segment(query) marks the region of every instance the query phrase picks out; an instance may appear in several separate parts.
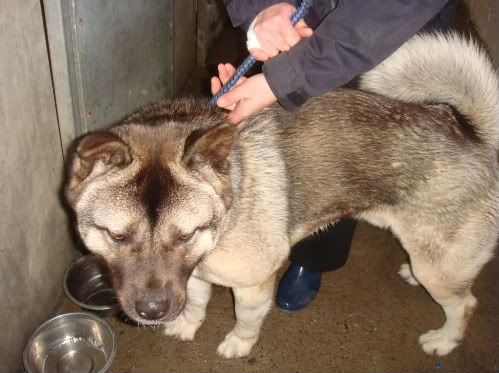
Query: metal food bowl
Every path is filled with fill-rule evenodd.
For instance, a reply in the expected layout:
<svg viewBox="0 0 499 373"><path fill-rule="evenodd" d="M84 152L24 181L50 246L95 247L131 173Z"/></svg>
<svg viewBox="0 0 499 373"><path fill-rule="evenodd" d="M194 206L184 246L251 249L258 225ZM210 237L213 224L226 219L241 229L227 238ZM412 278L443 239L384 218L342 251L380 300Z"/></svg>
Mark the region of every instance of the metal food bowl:
<svg viewBox="0 0 499 373"><path fill-rule="evenodd" d="M63 288L66 295L72 302L85 310L91 311L102 316L115 315L120 309L114 290L113 290L109 271L106 265L97 257L93 255L86 255L79 258L70 265L65 274L63 280Z"/></svg>
<svg viewBox="0 0 499 373"><path fill-rule="evenodd" d="M58 315L47 321L37 328L26 345L23 355L24 366L27 373L44 372L83 372L102 373L108 370L115 356L117 348L116 336L110 325L106 321L95 315L88 313L78 312Z"/></svg>

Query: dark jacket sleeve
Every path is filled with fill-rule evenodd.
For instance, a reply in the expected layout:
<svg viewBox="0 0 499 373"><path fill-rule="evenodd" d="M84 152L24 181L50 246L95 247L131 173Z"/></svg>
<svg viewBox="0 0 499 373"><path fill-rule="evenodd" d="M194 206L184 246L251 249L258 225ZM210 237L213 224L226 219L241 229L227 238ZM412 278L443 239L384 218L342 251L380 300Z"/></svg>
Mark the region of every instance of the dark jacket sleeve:
<svg viewBox="0 0 499 373"><path fill-rule="evenodd" d="M346 0L338 2L338 6L325 17L315 30L312 37L303 39L289 51L281 53L264 63L263 72L270 87L280 103L285 109L292 110L304 103L308 98L322 94L331 89L344 85L356 76L371 69L389 56L439 12L447 0L392 0L388 1L370 0Z"/></svg>
<svg viewBox="0 0 499 373"><path fill-rule="evenodd" d="M255 19L259 12L266 8L281 2L286 2L295 5L293 0L289 0L224 0L232 25L235 27L241 26L245 31L247 31L252 21Z"/></svg>

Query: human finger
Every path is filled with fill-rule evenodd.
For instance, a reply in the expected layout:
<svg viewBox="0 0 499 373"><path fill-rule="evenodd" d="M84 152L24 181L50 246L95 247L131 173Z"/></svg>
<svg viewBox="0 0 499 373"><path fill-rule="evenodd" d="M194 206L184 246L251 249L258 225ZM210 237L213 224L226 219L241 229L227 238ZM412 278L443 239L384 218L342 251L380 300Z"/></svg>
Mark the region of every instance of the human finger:
<svg viewBox="0 0 499 373"><path fill-rule="evenodd" d="M219 78L214 76L214 77L211 78L211 91L212 95L214 95L221 89L222 85L222 84Z"/></svg>
<svg viewBox="0 0 499 373"><path fill-rule="evenodd" d="M236 124L245 119L245 115L244 117L238 110L237 112L237 106L235 109L230 112L227 116L228 119L231 123Z"/></svg>
<svg viewBox="0 0 499 373"><path fill-rule="evenodd" d="M300 37L311 37L313 34L313 30L307 26L307 25L303 19L302 19L295 25L295 29L297 33L298 33Z"/></svg>
<svg viewBox="0 0 499 373"><path fill-rule="evenodd" d="M290 27L282 30L283 36L289 46L289 47L293 47L294 45L298 43L301 38L300 34L298 32L294 27Z"/></svg>
<svg viewBox="0 0 499 373"><path fill-rule="evenodd" d="M279 45L276 43L273 42L275 41L268 39L264 39L262 38L261 40L259 39L260 44L261 48L260 48L270 59L279 53L279 50L276 45Z"/></svg>
<svg viewBox="0 0 499 373"><path fill-rule="evenodd" d="M268 35L267 41L273 45L278 51L278 52L285 51L289 50L290 48L289 44L285 38L285 35L287 31L295 31L290 22L290 24L289 25L282 27L284 28L279 29L278 33L273 35L272 36Z"/></svg>
<svg viewBox="0 0 499 373"><path fill-rule="evenodd" d="M217 105L224 108L228 108L232 105L234 105L238 103L243 97L244 91L243 92L243 87L235 87L232 89L217 100Z"/></svg>
<svg viewBox="0 0 499 373"><path fill-rule="evenodd" d="M228 64L219 64L218 66L219 78L222 84L225 85L230 78L231 75L228 70L227 67Z"/></svg>
<svg viewBox="0 0 499 373"><path fill-rule="evenodd" d="M226 71L229 75L229 77L233 75L236 71L236 69L232 64L228 63L227 63L223 66L225 66Z"/></svg>
<svg viewBox="0 0 499 373"><path fill-rule="evenodd" d="M211 80L211 91L213 96L214 96L222 89L222 85L225 84L217 77L212 77ZM227 73L225 66L221 67L219 65L219 69L224 77L228 74ZM234 109L236 105L234 104L224 106L218 105L218 102L217 105L223 107L228 110L232 110ZM241 79L238 80L240 81L236 82L236 86L241 83Z"/></svg>
<svg viewBox="0 0 499 373"><path fill-rule="evenodd" d="M260 111L272 103L276 102L276 98L265 79L264 75L260 73L248 79L245 85L239 88L239 95L236 106L233 111L229 114L228 119L233 123L237 123Z"/></svg>
<svg viewBox="0 0 499 373"><path fill-rule="evenodd" d="M249 50L250 54L257 60L262 62L265 61L269 59L269 56L262 50L258 48L253 48Z"/></svg>
<svg viewBox="0 0 499 373"><path fill-rule="evenodd" d="M236 73L236 69L232 64L228 63L226 63L225 66L226 72L228 75L228 76L226 80L223 84L226 84L230 79ZM236 86L242 83L246 78L247 77L242 76L236 81L237 82L233 85Z"/></svg>

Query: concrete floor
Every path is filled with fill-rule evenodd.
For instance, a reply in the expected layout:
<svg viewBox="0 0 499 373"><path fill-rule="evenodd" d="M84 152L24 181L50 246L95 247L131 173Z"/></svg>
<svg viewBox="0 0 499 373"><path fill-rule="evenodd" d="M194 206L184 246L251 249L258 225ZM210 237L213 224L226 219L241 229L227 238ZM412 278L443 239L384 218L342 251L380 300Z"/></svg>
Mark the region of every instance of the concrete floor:
<svg viewBox="0 0 499 373"><path fill-rule="evenodd" d="M389 232L361 223L356 230L348 263L340 270L324 274L320 293L311 306L299 313L282 313L274 307L266 318L260 338L249 357L232 360L223 359L216 354L216 347L231 329L234 321L232 298L229 289L215 287L213 297L208 307L207 318L197 334L194 342L180 342L165 336L161 330L128 325L115 318L107 318L117 333L119 347L111 371L218 372L318 371L443 372L498 372L499 338L498 305L499 301L498 272L498 260L494 259L484 269L477 280L473 290L480 303L470 324L468 334L462 345L447 357L427 356L417 344L418 336L430 329L439 328L444 321L443 312L423 288L410 286L396 273L407 256ZM205 94L209 78L216 63L222 61L238 63L245 52L239 34L228 28L221 36L221 40L212 50L207 62L207 68L201 68L195 72L184 93ZM77 311L78 307L65 300L59 312Z"/></svg>

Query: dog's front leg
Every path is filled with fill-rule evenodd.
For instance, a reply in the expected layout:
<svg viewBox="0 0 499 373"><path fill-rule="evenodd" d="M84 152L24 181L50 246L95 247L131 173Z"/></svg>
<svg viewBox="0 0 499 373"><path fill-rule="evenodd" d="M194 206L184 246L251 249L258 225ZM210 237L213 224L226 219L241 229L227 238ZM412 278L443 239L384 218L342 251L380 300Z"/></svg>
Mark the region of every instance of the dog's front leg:
<svg viewBox="0 0 499 373"><path fill-rule="evenodd" d="M218 354L227 358L237 358L247 356L258 339L261 326L266 314L271 308L273 297L273 291L275 280L275 274L274 274L262 284L257 286L242 288L233 288L235 303L236 322L234 327L217 349Z"/></svg>
<svg viewBox="0 0 499 373"><path fill-rule="evenodd" d="M207 305L211 296L211 284L198 278L191 276L187 284L187 300L183 311L175 320L167 324L165 330L165 335L172 336L184 341L188 341L193 340L196 332L203 322L205 318Z"/></svg>

